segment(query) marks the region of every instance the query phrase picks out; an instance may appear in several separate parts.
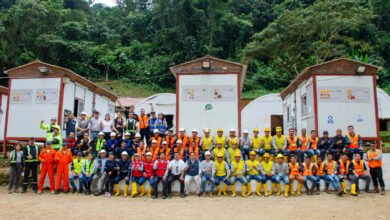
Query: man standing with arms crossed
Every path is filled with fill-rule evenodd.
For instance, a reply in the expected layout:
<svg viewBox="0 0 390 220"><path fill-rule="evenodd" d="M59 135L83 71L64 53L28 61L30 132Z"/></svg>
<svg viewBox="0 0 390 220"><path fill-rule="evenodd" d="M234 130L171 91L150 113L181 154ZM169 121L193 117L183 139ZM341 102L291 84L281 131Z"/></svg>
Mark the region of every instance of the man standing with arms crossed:
<svg viewBox="0 0 390 220"><path fill-rule="evenodd" d="M24 167L24 175L22 193L25 193L27 189L28 185L28 181L30 173L31 171L32 177L32 187L34 192L37 193L38 188L37 175L37 170L39 163L39 157L40 151L39 147L35 144L35 140L32 136L29 141L29 144L25 147L23 151Z"/></svg>

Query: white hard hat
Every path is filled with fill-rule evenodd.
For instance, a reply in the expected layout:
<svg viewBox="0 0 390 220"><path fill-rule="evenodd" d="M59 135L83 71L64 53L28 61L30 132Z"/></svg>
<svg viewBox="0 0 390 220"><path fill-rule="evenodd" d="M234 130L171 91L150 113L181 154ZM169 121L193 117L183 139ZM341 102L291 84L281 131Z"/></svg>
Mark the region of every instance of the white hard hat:
<svg viewBox="0 0 390 220"><path fill-rule="evenodd" d="M176 143L179 144L179 143L182 144L182 142L179 138L179 141L178 139Z"/></svg>
<svg viewBox="0 0 390 220"><path fill-rule="evenodd" d="M114 132L113 131L110 135L111 137L116 136L116 133Z"/></svg>
<svg viewBox="0 0 390 220"><path fill-rule="evenodd" d="M100 133L97 135L101 136L99 135L104 135L104 133L103 132L99 132Z"/></svg>
<svg viewBox="0 0 390 220"><path fill-rule="evenodd" d="M231 132L235 132L237 131L233 128L232 128L228 131Z"/></svg>
<svg viewBox="0 0 390 220"><path fill-rule="evenodd" d="M157 141L155 140L153 140L152 143L157 143Z"/></svg>
<svg viewBox="0 0 390 220"><path fill-rule="evenodd" d="M247 133L248 135L249 132L246 128L243 132L243 133Z"/></svg>
<svg viewBox="0 0 390 220"><path fill-rule="evenodd" d="M127 133L126 131L125 136L130 136L131 135L128 131Z"/></svg>
<svg viewBox="0 0 390 220"><path fill-rule="evenodd" d="M186 131L185 128L180 128L179 131Z"/></svg>
<svg viewBox="0 0 390 220"><path fill-rule="evenodd" d="M204 133L209 132L211 131L209 130L211 129L207 128L205 130L204 128Z"/></svg>
<svg viewBox="0 0 390 220"><path fill-rule="evenodd" d="M154 129L153 132L154 133L159 133L159 130L158 129Z"/></svg>
<svg viewBox="0 0 390 220"><path fill-rule="evenodd" d="M206 151L205 154L206 155L211 155L210 151Z"/></svg>
<svg viewBox="0 0 390 220"><path fill-rule="evenodd" d="M151 152L147 152L146 155L147 156L152 156L152 153Z"/></svg>
<svg viewBox="0 0 390 220"><path fill-rule="evenodd" d="M127 155L129 154L125 151L124 151L120 154L123 155Z"/></svg>
<svg viewBox="0 0 390 220"><path fill-rule="evenodd" d="M136 132L135 137L141 137L141 136L138 132L137 134Z"/></svg>
<svg viewBox="0 0 390 220"><path fill-rule="evenodd" d="M198 130L197 129L193 129L192 132L194 132L198 133Z"/></svg>
<svg viewBox="0 0 390 220"><path fill-rule="evenodd" d="M107 152L103 149L101 150L100 150L99 154L100 152L100 154L105 153Z"/></svg>
<svg viewBox="0 0 390 220"><path fill-rule="evenodd" d="M50 118L52 119L50 120L56 120L58 119L54 116Z"/></svg>
<svg viewBox="0 0 390 220"><path fill-rule="evenodd" d="M86 112L82 111L84 112L81 112L81 115L86 115Z"/></svg>
<svg viewBox="0 0 390 220"><path fill-rule="evenodd" d="M165 145L168 143L165 141L164 140L162 144Z"/></svg>

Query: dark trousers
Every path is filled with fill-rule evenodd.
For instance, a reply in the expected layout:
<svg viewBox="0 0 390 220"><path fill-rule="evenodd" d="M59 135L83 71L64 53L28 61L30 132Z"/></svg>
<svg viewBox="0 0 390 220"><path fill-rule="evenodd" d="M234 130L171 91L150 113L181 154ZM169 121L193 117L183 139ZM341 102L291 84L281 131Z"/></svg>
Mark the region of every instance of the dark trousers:
<svg viewBox="0 0 390 220"><path fill-rule="evenodd" d="M320 149L320 156L322 159L322 161L325 161L325 158L327 154L327 151L334 156L333 157L333 158L337 158L335 156L335 150L330 148L328 149Z"/></svg>
<svg viewBox="0 0 390 220"><path fill-rule="evenodd" d="M352 174L348 176L348 177L352 184L356 184L356 191L358 192L360 191L359 186L359 179L364 179L365 181L365 190L369 190L370 180L371 182L370 176L369 176L365 174L363 174L359 176L353 175Z"/></svg>
<svg viewBox="0 0 390 220"><path fill-rule="evenodd" d="M183 194L184 194L184 178L182 182L182 180L180 180L181 174L179 175L175 175L169 174L167 178L167 182L166 180L168 194L171 194L171 186L174 181L177 180L180 182L180 193Z"/></svg>
<svg viewBox="0 0 390 220"><path fill-rule="evenodd" d="M107 142L110 138L110 136L111 132L104 132L104 138Z"/></svg>
<svg viewBox="0 0 390 220"><path fill-rule="evenodd" d="M13 186L15 190L17 190L19 185L19 180L22 170L22 164L15 164L10 166L10 179L8 189L9 191L13 189L12 188Z"/></svg>
<svg viewBox="0 0 390 220"><path fill-rule="evenodd" d="M142 128L141 130L140 128L141 141L144 141L144 137L146 140L147 141L143 143L147 143L147 146L151 145L149 144L150 140L148 139L150 139L150 135L149 128Z"/></svg>
<svg viewBox="0 0 390 220"><path fill-rule="evenodd" d="M383 179L382 167L377 167L375 168L370 168L370 173L373 183L374 187L378 187L378 181L379 183L381 185L379 186L384 188L385 186Z"/></svg>
<svg viewBox="0 0 390 220"><path fill-rule="evenodd" d="M26 190L28 186L29 176L31 171L32 179L32 186L33 190L37 190L37 184L38 186L37 177L37 167L38 167L37 163L33 162L35 163L25 163L24 174L23 185L23 189Z"/></svg>
<svg viewBox="0 0 390 220"><path fill-rule="evenodd" d="M160 181L162 181L163 191L163 196L167 196L167 193L166 180L164 182L163 177L164 176L157 176L157 174L154 178L153 185L153 195L158 196L158 185Z"/></svg>
<svg viewBox="0 0 390 220"><path fill-rule="evenodd" d="M110 175L108 175L106 176L105 187L106 192L112 193L113 192L113 188L116 175L112 174Z"/></svg>

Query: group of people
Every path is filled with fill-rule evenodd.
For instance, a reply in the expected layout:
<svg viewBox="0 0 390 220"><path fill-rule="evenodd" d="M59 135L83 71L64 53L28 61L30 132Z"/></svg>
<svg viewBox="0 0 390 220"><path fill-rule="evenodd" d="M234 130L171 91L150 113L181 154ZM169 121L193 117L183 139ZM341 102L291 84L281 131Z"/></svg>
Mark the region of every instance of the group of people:
<svg viewBox="0 0 390 220"><path fill-rule="evenodd" d="M115 192L116 197L120 195L119 183L123 180L125 184L123 195L127 196L131 182L131 197L147 195L154 198L158 197L158 184L162 181L163 188L162 192L163 198L171 198L171 185L176 180L180 182L180 196L184 197L190 193L190 183L194 182L196 186L195 194L206 197L206 184L210 182L209 197L213 196L214 187L217 187L217 195L227 195L227 189L231 187L232 197L236 196L235 182L239 181L242 185L242 197L248 197L254 193L267 196L273 194L276 188L276 194L281 195L281 181L285 185L284 196L294 195L293 184L294 180L299 181L296 194L300 195L303 185L309 195L320 193L320 179L324 180L326 193L331 183L339 196L346 193L345 181L351 181L351 195L356 196L359 192L359 180L363 178L366 182L365 191L370 193L369 186L371 178L376 192L384 194L384 184L382 176L382 155L375 142L371 143L371 150L366 153L363 160L363 142L359 134L355 132L353 126L348 126L348 134L344 136L339 128L335 137L330 138L326 130L319 139L315 130L310 132L310 136L306 135L306 129L302 129L302 136L296 136L294 129L289 129L287 137L283 135L281 126L275 129L276 135L272 136L269 128L264 129L264 135L260 138L258 129L253 129L253 136L249 138L249 132L245 129L241 138L237 137L235 129L230 129L227 137L222 129L218 129L216 137L210 136L211 129L203 129L204 136L199 136L198 131L193 129L190 136L186 136L186 129L180 128L177 135L168 128L162 114L157 117L151 104L152 112L146 115L144 109L139 116L134 113L134 109L126 110L126 120L118 113L109 132L104 122L99 120L99 113L95 111L94 116L89 119L82 112L80 121L69 123L75 119L70 113L66 120L66 140L62 141L60 128L54 117L49 124L45 125L41 121L41 128L46 130L47 135L44 149L39 149L32 137L24 150L19 143L9 155L11 167L10 176L9 193L18 192L18 179L24 168L24 175L22 193L27 190L29 176L32 175L32 187L35 193L42 193L44 180L47 174L50 181L50 191L55 194L68 192L70 183L73 192L89 194L110 196ZM39 184L37 180L37 168L41 164ZM147 180L151 184L146 193L144 185ZM257 182L256 189L252 190L251 180ZM267 190L267 181L271 181L271 190ZM74 124L74 131L67 129ZM78 186L73 182L78 178ZM225 182L221 189L220 182Z"/></svg>

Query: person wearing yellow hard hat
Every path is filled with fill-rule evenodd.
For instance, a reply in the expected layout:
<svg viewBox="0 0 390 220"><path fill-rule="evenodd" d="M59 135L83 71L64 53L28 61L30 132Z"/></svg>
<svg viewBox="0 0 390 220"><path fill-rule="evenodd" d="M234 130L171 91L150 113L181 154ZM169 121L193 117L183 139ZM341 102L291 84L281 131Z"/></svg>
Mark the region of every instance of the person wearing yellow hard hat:
<svg viewBox="0 0 390 220"><path fill-rule="evenodd" d="M224 147L225 149L226 145L227 139L224 135L223 137L223 130L222 128L218 128L217 131L217 136L214 137L213 144L216 145L217 145L217 141L218 142L222 143L222 147Z"/></svg>
<svg viewBox="0 0 390 220"><path fill-rule="evenodd" d="M262 138L258 136L259 134L259 129L255 128L254 130L253 128L253 137L251 137L251 150L256 152L258 154L260 150L261 146Z"/></svg>
<svg viewBox="0 0 390 220"><path fill-rule="evenodd" d="M232 147L228 149L228 151L229 157L227 159L228 163L229 163L235 160L235 154L238 152L240 155L242 160L241 152L239 148L238 147L238 142L235 140L233 140L232 143Z"/></svg>
<svg viewBox="0 0 390 220"><path fill-rule="evenodd" d="M289 169L288 164L284 162L284 157L282 154L278 154L277 157L277 163L275 163L275 180L278 191L277 193L278 197L281 193L281 191L280 182L283 181L285 185L285 197L288 197L289 187ZM274 194L273 193L273 189L272 188L269 194L270 195Z"/></svg>
<svg viewBox="0 0 390 220"><path fill-rule="evenodd" d="M266 182L268 181L266 180L270 180L272 183L271 191L275 191L274 190L276 183L275 172L275 168L273 163L270 159L270 155L269 153L265 153L263 156L264 160L261 162L260 167L261 173L263 174L262 178L262 182L264 194L267 198L268 195Z"/></svg>
<svg viewBox="0 0 390 220"><path fill-rule="evenodd" d="M275 151L272 145L272 141L273 139L271 135L270 134L270 127L269 129L268 127L264 129L264 134L265 134L261 139L261 150L259 151L260 161L265 153L267 153L272 157L271 160L273 160L273 156L275 155Z"/></svg>
<svg viewBox="0 0 390 220"><path fill-rule="evenodd" d="M213 138L214 137L210 136L210 131L212 131L208 128L203 130L204 134L205 135L201 138L200 142L199 146L200 144L202 158L205 158L205 155L204 155L206 151L211 151L213 147Z"/></svg>
<svg viewBox="0 0 390 220"><path fill-rule="evenodd" d="M229 187L231 184L230 179L229 181L230 171L227 162L224 161L223 157L224 157L222 153L219 153L216 155L217 159L215 162L216 170L215 178L214 179L214 183L218 191L218 196L221 196L221 192L222 193L226 196L228 195L226 191ZM220 186L220 183L222 180L225 184L225 185L222 191L221 189Z"/></svg>
<svg viewBox="0 0 390 220"><path fill-rule="evenodd" d="M223 142L221 141L217 141L216 144L216 148L214 148L212 152L212 156L214 157L214 161L217 161L217 154L219 154L219 153L223 155L223 160L227 160L228 157L226 148L223 147Z"/></svg>
<svg viewBox="0 0 390 220"><path fill-rule="evenodd" d="M245 172L245 163L242 159L241 154L240 152L236 152L234 155L235 159L231 161L231 171L232 175L231 180L232 197L235 197L236 195L235 184L236 181L240 181L243 185L242 194L243 197L247 197L246 192L247 187L247 183L248 183L244 176Z"/></svg>
<svg viewBox="0 0 390 220"><path fill-rule="evenodd" d="M250 155L250 159L246 161L246 171L247 173L246 178L248 182L248 192L247 196L249 196L252 194L251 183L251 179L256 180L257 184L256 190L256 194L259 196L261 196L260 190L262 183L262 179L260 175L260 164L258 160L256 160L256 153L253 151L251 151L249 155Z"/></svg>
<svg viewBox="0 0 390 220"><path fill-rule="evenodd" d="M249 159L249 154L251 151L251 140L248 135L249 135L249 131L248 130L244 130L243 132L243 136L240 139L240 143L239 141L241 152L244 160L245 159Z"/></svg>
<svg viewBox="0 0 390 220"><path fill-rule="evenodd" d="M273 135L272 144L276 154L283 154L284 158L284 162L288 163L287 162L287 154L286 150L287 144L287 140L283 134L282 133L282 129L281 127L277 127L275 128L276 134L274 137Z"/></svg>
<svg viewBox="0 0 390 220"><path fill-rule="evenodd" d="M238 143L238 137L236 135L236 130L233 128L232 127L229 131L229 136L227 138L227 147L228 149L232 147L232 143L233 141L237 141Z"/></svg>

